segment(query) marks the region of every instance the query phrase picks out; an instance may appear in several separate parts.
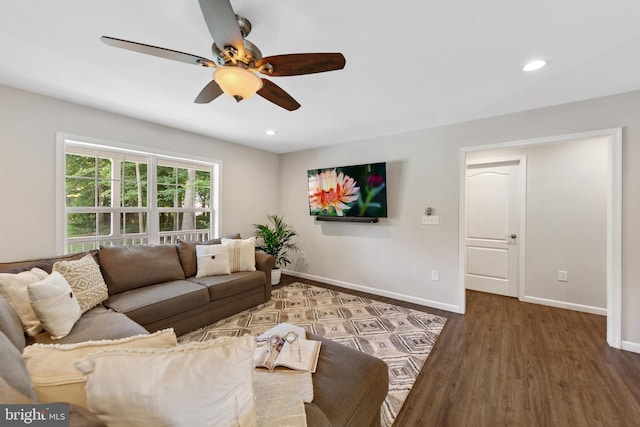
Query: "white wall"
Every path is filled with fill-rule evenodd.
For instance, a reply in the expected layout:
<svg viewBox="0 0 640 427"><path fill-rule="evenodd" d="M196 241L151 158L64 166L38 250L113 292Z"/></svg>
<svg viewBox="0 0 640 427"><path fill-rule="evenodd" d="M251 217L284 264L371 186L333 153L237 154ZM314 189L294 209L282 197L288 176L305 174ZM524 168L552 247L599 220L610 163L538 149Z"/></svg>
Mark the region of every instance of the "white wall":
<svg viewBox="0 0 640 427"><path fill-rule="evenodd" d="M300 244L307 258L294 266L301 273L335 282L362 287L439 307L455 310L460 297L458 289L458 185L460 148L623 126L623 281L622 339L640 347L640 242L640 193L635 187L640 180L640 91L626 94L360 142L288 154L281 156L33 94L0 85L0 239L0 262L55 254L55 133L61 132L219 159L223 161L222 234L239 231L244 235L251 235L251 224L264 221L266 213L281 213L300 233ZM315 223L308 213L306 169L373 161L388 161L389 218L378 224ZM438 227L420 226L420 216L428 205L434 207L441 220ZM440 270L440 281L430 281L426 271Z"/></svg>
<svg viewBox="0 0 640 427"><path fill-rule="evenodd" d="M61 132L166 151L211 158L222 161L222 186L220 231L222 235L239 232L244 236L252 235L252 223L266 221L266 214L277 212L279 201L279 156L274 154L90 108L0 85L0 239L0 262L56 255L56 225L55 221L56 203L55 168L56 132Z"/></svg>
<svg viewBox="0 0 640 427"><path fill-rule="evenodd" d="M465 147L577 133L592 130L623 127L623 283L622 340L640 344L640 241L632 236L640 236L640 193L634 187L640 179L640 91L620 95L430 129L397 136L389 136L361 142L286 154L281 157L281 212L300 234L300 245L306 254L305 266L295 264L302 274L356 287L367 287L374 292L430 302L436 307L456 307L459 301L458 266L458 189L460 149ZM390 169L388 179L389 219L377 224L318 224L308 215L306 169L387 160ZM440 226L420 226L420 216L427 206L433 206L440 217ZM440 271L440 281L430 281L427 272L432 269Z"/></svg>
<svg viewBox="0 0 640 427"><path fill-rule="evenodd" d="M467 162L478 162L513 156L526 155L527 170L526 233L526 246L525 299L536 301L542 300L574 308L606 313L606 233L608 142L605 138L592 138L564 142L530 146L522 148L476 151L468 153ZM568 271L569 282L558 282L558 270Z"/></svg>
<svg viewBox="0 0 640 427"><path fill-rule="evenodd" d="M456 285L458 272L457 255L458 215L457 211L459 150L454 143L424 139L418 134L408 134L376 140L288 154L282 156L282 187L282 211L287 221L295 227L300 235L300 245L306 256L306 268L301 269L302 273L348 287L368 287L370 291L453 311L457 309L459 295ZM364 224L315 222L308 209L306 170L379 161L387 161L387 179L388 219L382 219L376 224ZM433 207L440 220L440 226L423 226L419 223L426 207ZM439 281L430 281L429 270L439 270Z"/></svg>

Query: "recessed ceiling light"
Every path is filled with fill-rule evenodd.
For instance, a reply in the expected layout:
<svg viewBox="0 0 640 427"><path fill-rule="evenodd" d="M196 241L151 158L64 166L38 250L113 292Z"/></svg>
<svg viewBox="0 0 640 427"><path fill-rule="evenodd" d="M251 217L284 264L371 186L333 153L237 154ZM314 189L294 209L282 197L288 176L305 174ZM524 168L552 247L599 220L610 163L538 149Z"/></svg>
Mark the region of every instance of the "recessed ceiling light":
<svg viewBox="0 0 640 427"><path fill-rule="evenodd" d="M523 71L528 72L538 70L544 67L547 63L545 60L533 60L525 65L523 68Z"/></svg>
<svg viewBox="0 0 640 427"><path fill-rule="evenodd" d="M272 129L268 129L270 130L266 130L265 134L269 136L273 136L277 134L277 131Z"/></svg>

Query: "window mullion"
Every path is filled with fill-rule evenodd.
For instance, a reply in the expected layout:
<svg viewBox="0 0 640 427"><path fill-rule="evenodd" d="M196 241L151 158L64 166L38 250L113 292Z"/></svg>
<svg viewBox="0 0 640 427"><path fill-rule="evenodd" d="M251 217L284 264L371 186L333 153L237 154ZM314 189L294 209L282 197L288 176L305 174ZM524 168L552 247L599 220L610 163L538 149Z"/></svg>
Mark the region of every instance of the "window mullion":
<svg viewBox="0 0 640 427"><path fill-rule="evenodd" d="M94 191L94 205L95 205L94 209L99 206L99 167L100 165L99 160L99 156L97 150L94 153L94 175L93 179ZM98 242L100 234L99 223L99 215L97 212L95 215L95 241Z"/></svg>
<svg viewBox="0 0 640 427"><path fill-rule="evenodd" d="M112 161L111 186L112 184L111 197L111 205L112 209L111 220L111 236L116 239L120 239L122 236L122 231L121 216L118 209L123 206L122 199L122 163L120 159L113 158Z"/></svg>
<svg viewBox="0 0 640 427"><path fill-rule="evenodd" d="M209 201L210 219L210 237L219 237L219 222L220 220L218 212L219 206L219 192L221 189L218 183L220 175L220 167L218 164L210 165L210 196Z"/></svg>
<svg viewBox="0 0 640 427"><path fill-rule="evenodd" d="M149 210L147 221L148 225L149 244L157 244L160 242L159 235L159 215L157 197L157 172L158 160L156 156L149 156L149 165L147 175L148 182L147 183L148 198L147 202L147 206Z"/></svg>

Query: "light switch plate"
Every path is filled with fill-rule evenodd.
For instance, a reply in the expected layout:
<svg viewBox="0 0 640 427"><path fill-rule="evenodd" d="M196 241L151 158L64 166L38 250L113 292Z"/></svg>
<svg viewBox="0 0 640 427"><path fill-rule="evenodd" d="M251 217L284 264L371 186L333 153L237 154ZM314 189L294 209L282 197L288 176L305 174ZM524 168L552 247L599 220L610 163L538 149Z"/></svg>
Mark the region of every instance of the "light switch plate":
<svg viewBox="0 0 640 427"><path fill-rule="evenodd" d="M435 225L439 224L439 217L435 215L423 215L422 217L421 224L424 225Z"/></svg>

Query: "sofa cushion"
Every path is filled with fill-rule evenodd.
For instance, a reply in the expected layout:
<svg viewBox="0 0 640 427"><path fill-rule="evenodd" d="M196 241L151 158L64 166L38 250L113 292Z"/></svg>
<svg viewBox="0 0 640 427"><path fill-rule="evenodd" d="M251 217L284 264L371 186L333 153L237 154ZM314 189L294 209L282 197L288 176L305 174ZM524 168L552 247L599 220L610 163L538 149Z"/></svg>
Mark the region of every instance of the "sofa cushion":
<svg viewBox="0 0 640 427"><path fill-rule="evenodd" d="M208 245L221 244L221 238L211 239L212 240L194 242L190 242L179 240L176 246L178 251L180 261L186 277L191 277L197 275L197 266L196 245ZM240 239L240 234L238 233L226 237L233 239Z"/></svg>
<svg viewBox="0 0 640 427"><path fill-rule="evenodd" d="M104 301L108 298L108 291L107 286L102 276L99 265L95 261L91 255L87 255L78 260L66 260L56 262L53 267L53 272L58 272L63 275L73 290L83 313Z"/></svg>
<svg viewBox="0 0 640 427"><path fill-rule="evenodd" d="M98 250L89 250L91 251L82 252L47 258L36 259L24 261L4 263L0 263L0 272L11 273L17 273L30 270L33 268L39 268L50 274L52 272L53 266L57 261L75 260L80 259L89 254L97 261Z"/></svg>
<svg viewBox="0 0 640 427"><path fill-rule="evenodd" d="M40 403L50 403L60 401L73 403L87 408L86 399L85 380L82 373L75 368L75 362L92 353L114 348L137 348L142 347L165 348L177 345L177 339L173 329L168 329L152 334L143 334L115 340L101 340L62 345L56 344L36 344L25 347L22 357L31 378L32 384Z"/></svg>
<svg viewBox="0 0 640 427"><path fill-rule="evenodd" d="M35 313L46 331L50 334L53 339L60 339L68 335L75 324L82 314L80 306L70 286L62 274L54 272L44 279L28 286L28 291L32 307Z"/></svg>
<svg viewBox="0 0 640 427"><path fill-rule="evenodd" d="M305 403L305 410L307 425L317 427L332 427L330 422L326 416L315 404L311 403Z"/></svg>
<svg viewBox="0 0 640 427"><path fill-rule="evenodd" d="M204 286L208 289L210 301L214 301L255 289L260 289L264 288L265 276L262 271L256 271L252 272L239 272L228 275L221 276L197 277L187 278L188 281Z"/></svg>
<svg viewBox="0 0 640 427"><path fill-rule="evenodd" d="M0 353L2 356L2 363L0 363L0 377L6 384L19 393L32 401L36 401L36 395L31 385L30 377L22 359L20 352L4 334L0 332Z"/></svg>
<svg viewBox="0 0 640 427"><path fill-rule="evenodd" d="M317 370L313 377L314 395L313 403L326 415L331 425L350 426L354 425L352 420L363 420L368 417L379 416L380 404L387 396L389 384L388 373L388 367L385 362L370 355L310 333L310 339L320 340L322 343ZM366 423L357 425L370 425ZM340 405L335 404L340 401Z"/></svg>
<svg viewBox="0 0 640 427"><path fill-rule="evenodd" d="M206 289L199 285L186 280L178 280L130 290L111 296L104 304L108 307L118 312L123 313L139 324L144 325L172 316L179 313L186 312L195 307L207 304L209 300L209 295Z"/></svg>
<svg viewBox="0 0 640 427"><path fill-rule="evenodd" d="M113 247L102 247L99 253L99 263L102 269L103 275L108 287L109 295L115 295L129 290L143 287L154 284L183 279L185 276L179 259L176 245L137 245L135 246Z"/></svg>
<svg viewBox="0 0 640 427"><path fill-rule="evenodd" d="M38 333L42 330L42 325L40 321L33 310L30 300L28 290L28 285L35 283L47 277L48 273L38 268L33 269L15 274L9 273L0 273L0 293L9 303L14 309L20 318L25 331L32 336Z"/></svg>
<svg viewBox="0 0 640 427"><path fill-rule="evenodd" d="M148 333L146 329L123 314L115 312L100 305L90 310L81 317L67 336L59 340L52 340L48 333L44 332L32 338L33 342L42 343L46 343L69 344L93 340L106 340L117 339L136 335Z"/></svg>
<svg viewBox="0 0 640 427"><path fill-rule="evenodd" d="M253 391L253 355L255 344L254 337L246 335L240 338L225 337L203 342L194 342L165 349L134 349L108 350L90 355L74 365L87 376L87 402L90 410L109 425L133 425L194 426L214 424L219 427L252 426L257 425Z"/></svg>
<svg viewBox="0 0 640 427"><path fill-rule="evenodd" d="M25 341L24 330L20 318L16 312L6 299L0 295L0 332L4 333L5 335L20 352L25 348Z"/></svg>

